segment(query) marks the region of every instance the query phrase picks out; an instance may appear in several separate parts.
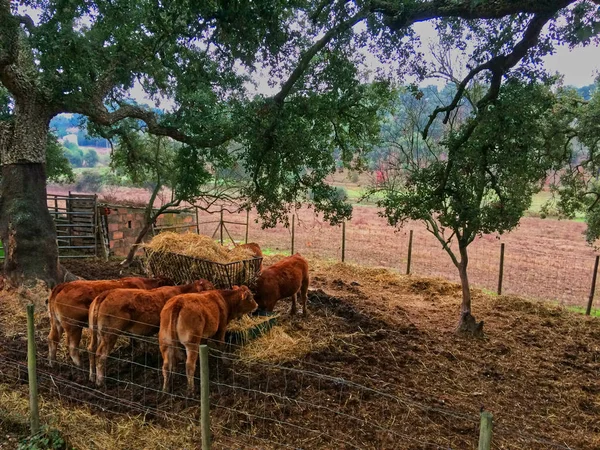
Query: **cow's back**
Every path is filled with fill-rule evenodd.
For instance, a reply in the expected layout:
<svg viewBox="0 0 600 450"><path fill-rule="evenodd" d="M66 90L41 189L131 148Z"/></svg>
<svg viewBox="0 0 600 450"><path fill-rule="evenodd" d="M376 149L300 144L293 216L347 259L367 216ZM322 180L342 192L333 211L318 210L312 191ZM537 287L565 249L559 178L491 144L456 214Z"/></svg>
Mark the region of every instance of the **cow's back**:
<svg viewBox="0 0 600 450"><path fill-rule="evenodd" d="M308 262L300 254L296 254L283 259L262 271L257 280L257 295L259 299L270 297L272 292L279 299L289 297L296 293L300 288L304 279L308 277Z"/></svg>

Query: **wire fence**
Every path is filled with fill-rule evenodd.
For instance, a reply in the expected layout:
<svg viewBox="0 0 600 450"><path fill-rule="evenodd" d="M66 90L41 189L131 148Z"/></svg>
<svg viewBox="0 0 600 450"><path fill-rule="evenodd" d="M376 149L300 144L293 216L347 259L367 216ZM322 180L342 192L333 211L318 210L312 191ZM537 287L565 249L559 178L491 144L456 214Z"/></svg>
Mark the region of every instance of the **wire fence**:
<svg viewBox="0 0 600 450"><path fill-rule="evenodd" d="M445 449L474 448L480 438L480 419L477 409L460 410L442 405L425 389L410 388L380 378L377 373L351 377L343 366L304 361L273 363L239 357L241 347L233 345L224 347L210 339L209 389L210 425L212 433L212 448L274 448L398 449ZM197 392L202 380L196 367L193 377L196 388L193 393L186 392L187 380L183 354L169 377L170 381L167 391L162 390L163 367L156 337L135 336L135 342L118 330L102 329L105 335L118 337L118 344L107 358L105 383L99 387L90 382L87 350L82 345L83 363L80 367L73 365L63 346L54 368L48 365L45 339L46 327L39 325L35 331L38 391L43 397L57 401L67 409L83 405L97 415L143 416L145 422L157 427L173 427L189 436L190 441L199 447L201 399ZM20 332L0 350L0 382L18 385L28 382L28 339ZM571 449L575 447L501 425L494 430L494 438L490 448ZM173 443L163 442L158 447L172 448ZM181 352L182 348L174 346L174 352Z"/></svg>
<svg viewBox="0 0 600 450"><path fill-rule="evenodd" d="M520 227L504 236L484 236L476 239L469 247L469 278L472 286L496 293L498 288L501 244L505 244L505 255L501 293L582 306L589 300L595 258L599 254L586 243L583 237L584 224L578 222L524 218ZM393 230L377 213L375 207L364 206L355 208L353 218L345 224L345 242L342 246L343 231L341 226L331 226L314 214L312 210L299 210L295 212L294 251L310 257L338 261L342 261L342 247L345 261L366 266L382 266L406 274L410 231L413 230L410 272L415 275L441 277L454 282L460 282L457 269L438 241L418 222L409 223L399 230ZM290 253L292 245L292 227L279 226L265 230L256 212L250 212L248 232L245 225L247 214L224 211L223 220L235 224L227 225L228 235L237 242L243 242L248 235L248 241L259 243L266 253ZM200 226L199 233L211 235L214 231L214 223L211 228Z"/></svg>

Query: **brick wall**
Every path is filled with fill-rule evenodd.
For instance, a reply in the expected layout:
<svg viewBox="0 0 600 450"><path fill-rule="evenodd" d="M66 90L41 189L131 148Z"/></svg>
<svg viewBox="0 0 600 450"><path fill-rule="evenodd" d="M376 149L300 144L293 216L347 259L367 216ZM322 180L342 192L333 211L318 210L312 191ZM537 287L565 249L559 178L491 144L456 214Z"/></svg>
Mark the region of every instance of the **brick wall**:
<svg viewBox="0 0 600 450"><path fill-rule="evenodd" d="M114 205L100 205L99 209L104 211L103 218L105 225L104 229L108 231L108 245L110 250L110 254L116 256L126 256L143 226L144 222L144 208L129 207ZM181 233L197 231L195 212L183 210L181 212L175 213L162 214L157 218L156 227L177 227L172 229L165 228L167 230ZM152 239L152 232L147 235L146 240Z"/></svg>

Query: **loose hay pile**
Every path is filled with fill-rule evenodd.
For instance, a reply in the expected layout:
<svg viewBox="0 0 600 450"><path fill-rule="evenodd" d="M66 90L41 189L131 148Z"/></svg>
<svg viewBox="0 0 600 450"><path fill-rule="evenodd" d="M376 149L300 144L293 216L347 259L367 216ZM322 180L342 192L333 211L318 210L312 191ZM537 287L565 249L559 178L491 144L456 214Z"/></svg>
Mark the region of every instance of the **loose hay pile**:
<svg viewBox="0 0 600 450"><path fill-rule="evenodd" d="M190 233L181 234L173 232L163 232L154 237L150 242L143 246L151 251L160 252L170 252L223 264L235 261L250 259L255 257L251 249L240 247L236 247L229 249L217 243L211 238L207 236Z"/></svg>
<svg viewBox="0 0 600 450"><path fill-rule="evenodd" d="M245 360L270 362L273 363L294 360L302 357L314 349L314 341L311 341L308 336L301 336L294 338L287 333L282 326L275 326L265 335L251 342L240 349L239 354L240 358Z"/></svg>

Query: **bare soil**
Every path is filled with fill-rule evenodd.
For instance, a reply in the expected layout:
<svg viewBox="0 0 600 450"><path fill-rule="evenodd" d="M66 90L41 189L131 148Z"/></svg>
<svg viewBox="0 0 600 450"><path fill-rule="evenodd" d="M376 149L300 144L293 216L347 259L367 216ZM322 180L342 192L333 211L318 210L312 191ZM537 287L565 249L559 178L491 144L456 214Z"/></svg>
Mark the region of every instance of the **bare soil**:
<svg viewBox="0 0 600 450"><path fill-rule="evenodd" d="M240 359L236 350L221 356L215 348L211 360L211 419L216 448L274 448L459 449L476 448L480 408L493 412L495 423L493 449L542 449L559 448L600 449L600 427L597 420L600 409L600 320L569 312L561 307L510 296L489 296L475 289L473 302L475 318L485 320L485 339L464 338L454 334L461 294L458 285L439 279L400 276L383 270L311 260L310 318L288 316L289 302L279 302L280 324L290 336L311 338L315 345L305 355L275 364ZM75 408L83 403L108 420L117 414L140 415L152 426L178 427L179 433L188 433L194 445L199 445L197 398L185 398L184 366L180 362L170 396L160 394L160 359L152 341L132 349L125 340L116 350L108 364L108 386L97 391L87 380L87 356L82 371L71 366L63 350L61 367L51 370L45 362L48 321L44 314L38 318L37 337L40 390L45 399ZM4 300L0 304L0 383L26 384L24 323L15 314L15 304ZM80 273L105 275L113 269L78 261ZM156 442L156 448L170 447L167 442ZM130 441L121 448L135 448ZM88 431L93 442L93 429Z"/></svg>

